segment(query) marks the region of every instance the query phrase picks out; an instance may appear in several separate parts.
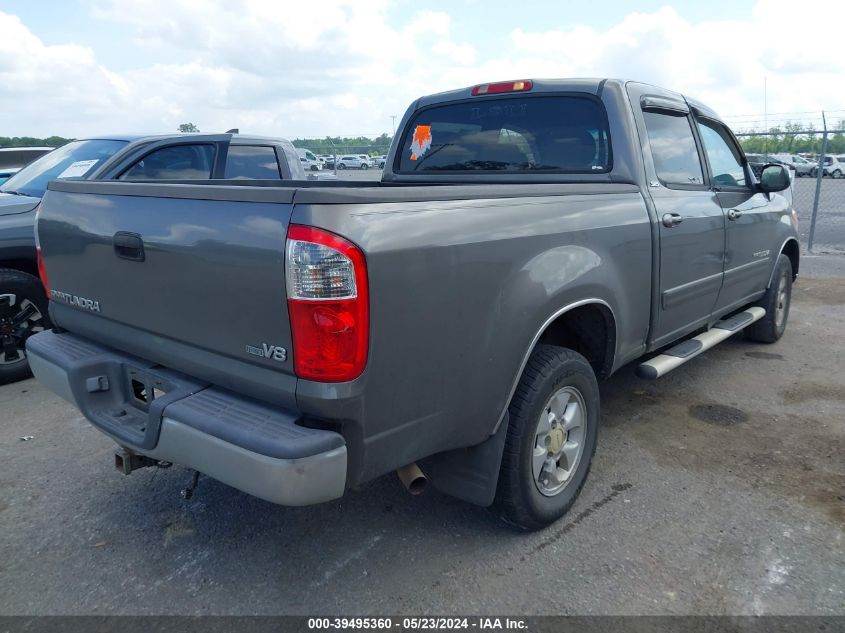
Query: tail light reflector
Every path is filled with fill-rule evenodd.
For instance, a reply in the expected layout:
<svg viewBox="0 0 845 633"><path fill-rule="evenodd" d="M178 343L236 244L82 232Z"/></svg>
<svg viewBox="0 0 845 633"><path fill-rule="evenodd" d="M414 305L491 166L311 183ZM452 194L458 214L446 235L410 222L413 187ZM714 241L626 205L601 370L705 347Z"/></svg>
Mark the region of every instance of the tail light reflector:
<svg viewBox="0 0 845 633"><path fill-rule="evenodd" d="M362 251L352 243L332 233L312 227L291 224L288 231L286 251L286 281L289 313L293 342L294 369L298 377L321 382L341 382L356 379L363 371L367 361L369 330L369 312L366 262Z"/></svg>

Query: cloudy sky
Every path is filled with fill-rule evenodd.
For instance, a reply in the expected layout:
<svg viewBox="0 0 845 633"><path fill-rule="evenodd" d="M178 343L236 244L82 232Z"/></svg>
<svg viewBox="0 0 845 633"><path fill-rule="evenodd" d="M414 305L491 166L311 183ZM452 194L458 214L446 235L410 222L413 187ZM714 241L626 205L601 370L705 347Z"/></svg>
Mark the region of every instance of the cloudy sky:
<svg viewBox="0 0 845 633"><path fill-rule="evenodd" d="M399 115L419 95L495 80L537 77L609 76L634 78L688 93L710 104L737 128L762 127L765 77L769 120L819 120L820 109L831 111L834 119L845 118L845 54L841 53L845 3L785 0L698 0L686 2L604 0L600 2L453 0L414 3L409 0L243 0L0 0L0 136L82 136L113 132L161 133L176 130L177 124L191 120L207 133L239 127L242 131L282 136L373 135L391 131L391 115Z"/></svg>

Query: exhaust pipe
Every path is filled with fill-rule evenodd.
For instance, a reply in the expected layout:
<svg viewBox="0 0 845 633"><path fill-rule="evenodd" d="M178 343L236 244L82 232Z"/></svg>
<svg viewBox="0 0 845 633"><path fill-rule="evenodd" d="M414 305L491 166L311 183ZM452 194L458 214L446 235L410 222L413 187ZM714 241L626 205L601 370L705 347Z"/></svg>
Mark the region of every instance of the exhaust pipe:
<svg viewBox="0 0 845 633"><path fill-rule="evenodd" d="M401 482L409 493L416 496L423 492L427 484L427 477L419 468L415 462L400 468L396 472Z"/></svg>

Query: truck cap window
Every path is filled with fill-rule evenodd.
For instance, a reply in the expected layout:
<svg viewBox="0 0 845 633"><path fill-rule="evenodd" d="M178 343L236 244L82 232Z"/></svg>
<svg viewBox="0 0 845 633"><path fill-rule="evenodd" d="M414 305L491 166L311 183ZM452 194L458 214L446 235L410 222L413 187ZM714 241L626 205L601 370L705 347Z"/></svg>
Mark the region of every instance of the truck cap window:
<svg viewBox="0 0 845 633"><path fill-rule="evenodd" d="M598 100L587 96L525 96L521 95L436 106L420 111L407 128L400 153L398 173L520 171L563 173L604 173L611 168L611 155L607 120L604 108Z"/></svg>

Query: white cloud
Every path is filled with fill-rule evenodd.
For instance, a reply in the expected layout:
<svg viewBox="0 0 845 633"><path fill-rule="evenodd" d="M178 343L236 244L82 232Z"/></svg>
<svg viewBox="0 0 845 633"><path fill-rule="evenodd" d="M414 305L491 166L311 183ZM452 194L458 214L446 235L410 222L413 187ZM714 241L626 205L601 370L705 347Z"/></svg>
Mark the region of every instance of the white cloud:
<svg viewBox="0 0 845 633"><path fill-rule="evenodd" d="M189 119L208 132L237 127L244 131L274 135L376 134L390 129L390 115L400 115L412 100L421 95L492 80L525 77L623 76L651 82L698 97L726 115L762 112L763 76L768 78L769 112L845 108L845 57L830 53L820 61L814 42L837 42L845 5L826 3L824 16L786 0L759 0L749 21L718 19L692 24L669 6L653 13L631 13L604 31L584 25L536 31L517 28L502 42L466 41L445 12L419 11L397 24L388 19L388 0L326 0L292 3L252 0L237 4L220 0L90 0L94 21L131 32L125 46L132 52L133 68L120 70L93 52L94 43L49 45L15 16L0 12L0 106L7 115L3 134L82 136L110 131L166 133ZM166 51L169 63L143 63L146 58L161 59ZM809 43L795 34L811 35Z"/></svg>

